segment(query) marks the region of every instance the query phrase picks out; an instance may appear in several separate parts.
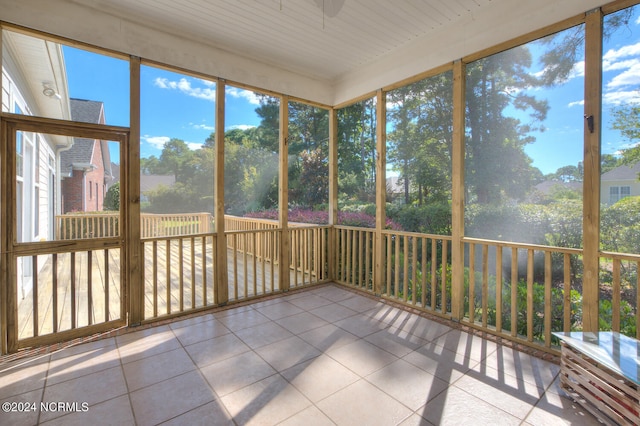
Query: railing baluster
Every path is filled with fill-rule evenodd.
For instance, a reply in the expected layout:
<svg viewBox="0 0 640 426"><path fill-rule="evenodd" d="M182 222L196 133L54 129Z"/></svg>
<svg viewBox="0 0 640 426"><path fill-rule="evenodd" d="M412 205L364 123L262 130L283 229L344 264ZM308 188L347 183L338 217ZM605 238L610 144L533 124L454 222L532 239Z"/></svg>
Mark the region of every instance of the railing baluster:
<svg viewBox="0 0 640 426"><path fill-rule="evenodd" d="M614 258L613 261L612 293L612 319L611 330L616 332L620 332L620 313L621 297L620 293L621 267L621 260L618 258Z"/></svg>
<svg viewBox="0 0 640 426"><path fill-rule="evenodd" d="M534 315L533 308L533 293L534 271L534 249L528 249L527 252L527 341L532 342L533 340L533 319Z"/></svg>
<svg viewBox="0 0 640 426"><path fill-rule="evenodd" d="M32 281L33 295L32 293L33 301L33 336L36 337L39 335L39 322L38 299L38 289L39 285L38 280L38 276L37 257L35 254L32 258Z"/></svg>
<svg viewBox="0 0 640 426"><path fill-rule="evenodd" d="M518 249L514 247L512 248L511 277L511 336L516 338L517 334L518 319L517 310L517 299L518 277Z"/></svg>
<svg viewBox="0 0 640 426"><path fill-rule="evenodd" d="M482 246L482 326L486 328L487 327L488 311L488 249L488 245L484 244ZM443 294L445 293L443 289Z"/></svg>
<svg viewBox="0 0 640 426"><path fill-rule="evenodd" d="M90 249L87 253L87 305L88 325L93 325L93 294L92 290L93 284L92 277L93 253Z"/></svg>
<svg viewBox="0 0 640 426"><path fill-rule="evenodd" d="M475 298L475 244L470 242L469 247L469 321L473 324L475 321L475 305L476 307Z"/></svg>
<svg viewBox="0 0 640 426"><path fill-rule="evenodd" d="M552 308L552 260L550 251L544 251L545 267L545 290L544 321L544 332L545 346L549 348L551 346Z"/></svg>
<svg viewBox="0 0 640 426"><path fill-rule="evenodd" d="M496 330L500 333L502 333L502 279L502 246L496 246L496 260L495 264L496 272L496 296L495 294L496 302Z"/></svg>
<svg viewBox="0 0 640 426"><path fill-rule="evenodd" d="M567 332L571 330L571 286L570 263L570 253L564 253L563 260L563 268L564 290L564 295L563 300L564 304L563 309L564 318L563 325L563 331Z"/></svg>

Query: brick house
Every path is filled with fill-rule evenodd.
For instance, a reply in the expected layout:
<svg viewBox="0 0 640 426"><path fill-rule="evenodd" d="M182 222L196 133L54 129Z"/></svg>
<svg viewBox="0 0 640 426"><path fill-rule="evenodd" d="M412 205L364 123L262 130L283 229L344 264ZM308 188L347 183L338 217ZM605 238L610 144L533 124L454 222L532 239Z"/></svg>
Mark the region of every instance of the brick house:
<svg viewBox="0 0 640 426"><path fill-rule="evenodd" d="M74 138L74 144L70 149L60 153L60 167L63 178L61 186L62 204L62 212L67 213L77 211L103 211L103 202L108 188L113 179L108 141L80 138ZM71 98L70 103L72 120L100 124L105 123L103 102L75 99Z"/></svg>

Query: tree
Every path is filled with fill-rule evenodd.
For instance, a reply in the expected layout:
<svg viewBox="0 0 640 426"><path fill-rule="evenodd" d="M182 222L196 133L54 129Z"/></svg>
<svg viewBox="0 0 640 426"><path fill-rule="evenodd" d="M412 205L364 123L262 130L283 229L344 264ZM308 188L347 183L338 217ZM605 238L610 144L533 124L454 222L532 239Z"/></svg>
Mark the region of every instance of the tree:
<svg viewBox="0 0 640 426"><path fill-rule="evenodd" d="M116 182L116 183L110 186L105 195L103 206L104 210L109 211L120 211L120 182Z"/></svg>
<svg viewBox="0 0 640 426"><path fill-rule="evenodd" d="M612 126L613 129L619 130L622 135L628 140L632 147L622 151L621 164L631 165L640 162L640 145L635 142L640 138L640 105L627 103L619 106L613 109L612 113L614 120Z"/></svg>
<svg viewBox="0 0 640 426"><path fill-rule="evenodd" d="M173 174L177 182L184 182L187 178L188 168L185 166L191 161L193 153L188 146L183 140L173 138L164 145L161 156L158 169L164 172Z"/></svg>

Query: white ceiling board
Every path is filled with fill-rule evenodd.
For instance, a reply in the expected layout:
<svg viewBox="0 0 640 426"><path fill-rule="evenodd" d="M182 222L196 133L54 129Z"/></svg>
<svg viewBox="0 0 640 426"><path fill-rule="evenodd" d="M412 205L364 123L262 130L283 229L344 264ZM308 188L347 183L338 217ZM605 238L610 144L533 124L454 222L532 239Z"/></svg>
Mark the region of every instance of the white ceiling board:
<svg viewBox="0 0 640 426"><path fill-rule="evenodd" d="M579 14L608 2L602 0L324 0L326 10L339 9L334 17L323 14L320 0L0 0L0 18L34 28L176 66L290 95L328 104L344 101L539 28Z"/></svg>

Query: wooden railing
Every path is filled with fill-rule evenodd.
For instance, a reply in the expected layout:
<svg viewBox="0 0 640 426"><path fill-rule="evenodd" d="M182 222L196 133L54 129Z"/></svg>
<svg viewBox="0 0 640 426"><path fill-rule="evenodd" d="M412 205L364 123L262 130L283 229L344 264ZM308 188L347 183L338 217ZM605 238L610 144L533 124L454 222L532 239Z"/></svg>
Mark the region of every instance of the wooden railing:
<svg viewBox="0 0 640 426"><path fill-rule="evenodd" d="M92 213L86 212L56 215L57 240L119 237L121 233L118 212L109 213L105 212ZM140 227L142 238L152 238L166 236L179 236L206 233L211 232L212 218L211 213L195 213L161 214L142 213L140 217L141 221Z"/></svg>
<svg viewBox="0 0 640 426"><path fill-rule="evenodd" d="M573 327L580 326L580 318L575 316L581 311L581 299L576 281L581 265L582 250L576 249L512 243L466 238L464 243L465 251L465 322L509 339L543 346L547 349L557 345L550 333L558 331L570 331Z"/></svg>
<svg viewBox="0 0 640 426"><path fill-rule="evenodd" d="M216 234L200 234L176 237L162 237L147 239L142 242L142 251L144 259L143 280L145 287L145 320L156 318L162 316L192 311L216 304L217 300L215 292L216 242Z"/></svg>
<svg viewBox="0 0 640 426"><path fill-rule="evenodd" d="M552 332L580 330L582 305L582 250L468 238L462 240L463 263L459 265L451 265L452 237L386 230L381 233L380 253L376 253L375 230L345 226L325 226L289 223L289 286L293 288L329 280L372 293L405 305L451 319L453 303L462 307L462 316L459 320L465 324L523 344L557 353L557 343L552 336ZM207 214L181 215L145 215L142 220L147 298L146 318L198 309L215 303L213 272L215 264L215 235L210 233L211 216ZM276 221L225 216L228 256L229 300L240 300L281 291L281 230ZM603 252L600 256L600 327L640 338L638 275L640 255ZM120 232L115 214L86 214L57 217L60 238L88 238L92 235L116 235ZM463 268L462 300L452 300L452 280L454 268ZM381 260L380 276L376 277L376 260ZM177 237L171 233L192 233ZM330 234L334 245L329 247Z"/></svg>
<svg viewBox="0 0 640 426"><path fill-rule="evenodd" d="M624 254L608 252L600 253L601 288L604 280L610 288L610 300L601 294L600 309L600 325L601 331L610 331L620 332L640 340L640 317L638 310L640 306L640 281L638 275L640 271L640 254Z"/></svg>
<svg viewBox="0 0 640 426"><path fill-rule="evenodd" d="M421 307L434 313L448 315L451 311L451 296L450 245L451 237L406 232L390 231L383 231L383 243L384 251L385 285L381 294L385 296L410 305L414 307Z"/></svg>
<svg viewBox="0 0 640 426"><path fill-rule="evenodd" d="M95 213L83 212L77 213L70 213L62 215L56 215L56 239L60 240L81 239L119 237L121 233L119 217L119 212L99 212Z"/></svg>
<svg viewBox="0 0 640 426"><path fill-rule="evenodd" d="M334 257L334 263L336 268L335 275L335 280L340 283L371 292L373 291L374 267L374 230L370 229L345 226L334 226L336 244L336 248L333 253Z"/></svg>

